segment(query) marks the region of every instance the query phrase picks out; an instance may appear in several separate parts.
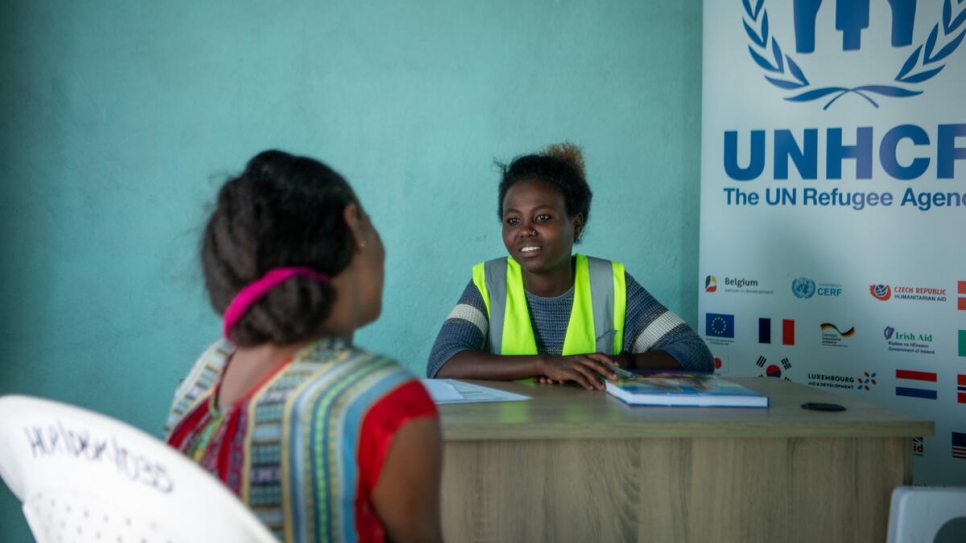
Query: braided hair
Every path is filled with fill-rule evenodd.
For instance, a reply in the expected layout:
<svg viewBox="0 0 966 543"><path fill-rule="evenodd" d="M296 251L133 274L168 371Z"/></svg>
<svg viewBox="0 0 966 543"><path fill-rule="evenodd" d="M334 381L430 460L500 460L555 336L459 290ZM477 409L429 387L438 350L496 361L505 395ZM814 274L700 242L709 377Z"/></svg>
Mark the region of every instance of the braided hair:
<svg viewBox="0 0 966 543"><path fill-rule="evenodd" d="M240 290L273 269L281 267L307 267L333 278L348 266L353 257L354 239L342 213L346 206L357 202L354 192L343 177L321 162L275 150L260 153L249 161L243 173L227 181L218 193L216 207L207 223L203 236L201 258L206 288L215 311L222 315ZM287 345L311 338L331 312L336 293L331 284L306 277L295 277L274 288L253 304L240 320L230 330L230 338L237 346L252 346L267 343Z"/></svg>

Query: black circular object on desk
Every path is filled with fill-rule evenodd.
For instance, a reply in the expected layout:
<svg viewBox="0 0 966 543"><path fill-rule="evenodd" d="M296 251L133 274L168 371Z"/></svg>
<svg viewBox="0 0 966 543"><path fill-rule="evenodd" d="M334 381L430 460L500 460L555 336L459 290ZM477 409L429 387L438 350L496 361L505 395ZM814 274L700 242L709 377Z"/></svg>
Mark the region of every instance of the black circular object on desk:
<svg viewBox="0 0 966 543"><path fill-rule="evenodd" d="M843 411L846 409L843 405L832 403L812 402L808 402L801 405L802 408L806 409L822 411Z"/></svg>

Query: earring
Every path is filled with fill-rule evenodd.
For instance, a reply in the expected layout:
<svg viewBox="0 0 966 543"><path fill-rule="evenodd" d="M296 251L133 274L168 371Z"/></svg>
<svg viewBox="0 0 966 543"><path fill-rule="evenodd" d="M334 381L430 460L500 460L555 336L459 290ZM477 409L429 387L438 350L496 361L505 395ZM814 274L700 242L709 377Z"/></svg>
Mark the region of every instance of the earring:
<svg viewBox="0 0 966 543"><path fill-rule="evenodd" d="M366 243L364 241L360 241L362 242L359 242L358 247L360 251L366 247Z"/></svg>

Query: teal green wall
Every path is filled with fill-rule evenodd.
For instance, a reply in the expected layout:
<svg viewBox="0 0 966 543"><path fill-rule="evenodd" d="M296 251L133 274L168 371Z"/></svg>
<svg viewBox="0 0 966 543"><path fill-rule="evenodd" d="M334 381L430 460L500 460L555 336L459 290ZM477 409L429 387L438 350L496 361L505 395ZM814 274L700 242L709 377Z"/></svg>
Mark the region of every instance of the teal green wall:
<svg viewBox="0 0 966 543"><path fill-rule="evenodd" d="M697 312L698 219L701 57L701 2L544 0L432 1L233 0L138 2L14 0L5 2L0 31L0 393L28 393L79 404L123 419L158 435L176 381L203 347L219 335L219 321L206 304L194 255L205 210L220 182L259 150L275 147L321 158L348 177L381 230L388 252L385 309L382 319L357 334L357 344L395 356L420 376L437 329L467 282L472 263L504 254L495 210L497 175L491 163L567 139L584 146L589 180L597 195L582 252L623 260L631 274L694 326ZM13 542L30 541L15 498L0 484L0 539Z"/></svg>

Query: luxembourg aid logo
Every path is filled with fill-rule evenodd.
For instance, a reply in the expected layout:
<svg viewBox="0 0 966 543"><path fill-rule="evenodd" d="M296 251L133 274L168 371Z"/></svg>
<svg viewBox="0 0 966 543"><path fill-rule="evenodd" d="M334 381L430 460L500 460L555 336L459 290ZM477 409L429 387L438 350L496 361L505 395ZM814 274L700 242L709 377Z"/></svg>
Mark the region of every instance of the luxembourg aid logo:
<svg viewBox="0 0 966 543"><path fill-rule="evenodd" d="M743 22L751 58L763 71L764 78L784 94L784 100L801 103L823 101L826 110L841 97L851 94L860 97L877 109L882 98L908 98L924 93L922 85L937 76L945 67L949 57L956 51L966 35L966 0L942 0L942 13L933 13L922 0L796 0L768 3L780 14L782 24L770 25L766 0L742 0ZM843 79L860 72L865 77L867 66L856 53L869 50L877 55L876 73L866 77L875 78L857 86ZM834 45L835 68L816 58L818 36L822 36L821 46L827 50ZM930 18L935 21L922 36L916 35L917 19ZM792 30L780 36L773 27ZM823 28L823 24L834 25L834 30ZM844 66L852 62L855 69ZM873 12L882 16L869 17Z"/></svg>

